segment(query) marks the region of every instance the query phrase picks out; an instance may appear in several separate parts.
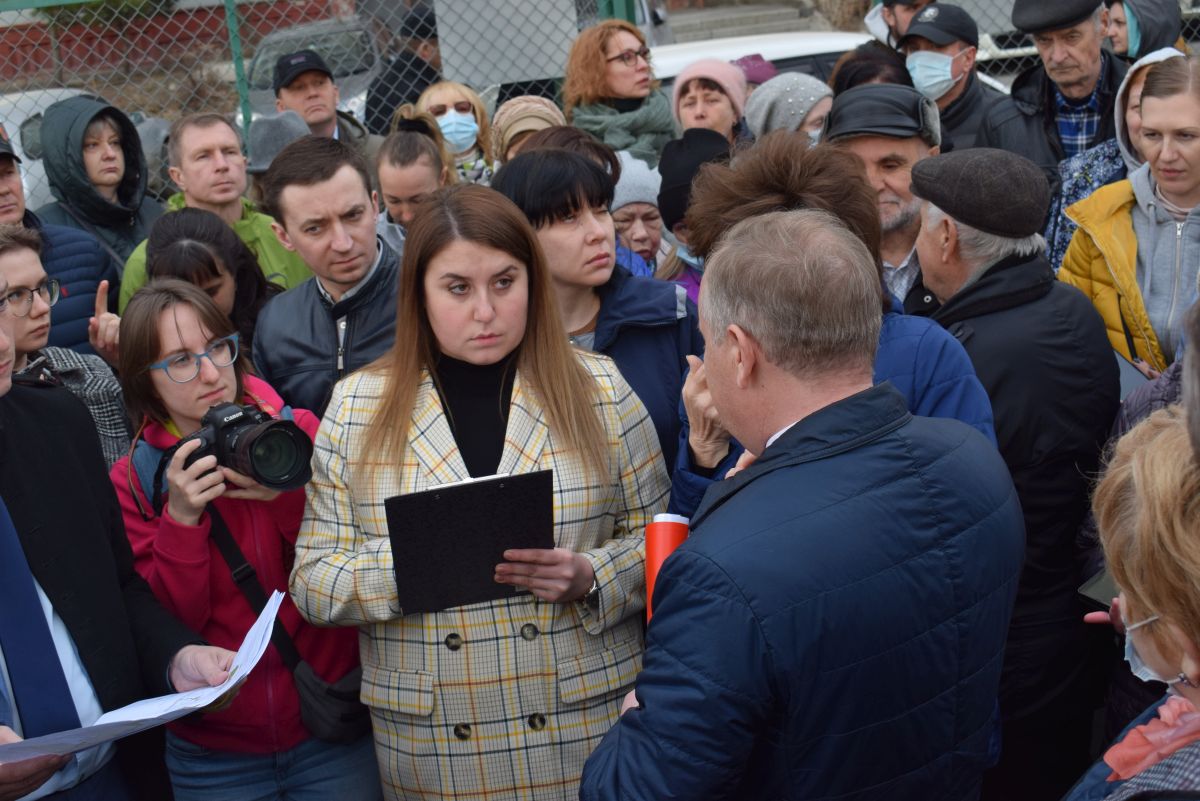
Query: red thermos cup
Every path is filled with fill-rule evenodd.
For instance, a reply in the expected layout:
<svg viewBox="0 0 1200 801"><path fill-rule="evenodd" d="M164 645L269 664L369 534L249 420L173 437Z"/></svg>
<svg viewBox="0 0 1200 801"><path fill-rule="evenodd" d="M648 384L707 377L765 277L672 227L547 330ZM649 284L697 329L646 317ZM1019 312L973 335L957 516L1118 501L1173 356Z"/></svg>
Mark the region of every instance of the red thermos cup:
<svg viewBox="0 0 1200 801"><path fill-rule="evenodd" d="M689 520L685 517L669 514L657 514L645 530L645 540L646 562L645 570L646 582L646 600L647 622L649 622L652 612L651 605L657 574L667 557L689 536Z"/></svg>

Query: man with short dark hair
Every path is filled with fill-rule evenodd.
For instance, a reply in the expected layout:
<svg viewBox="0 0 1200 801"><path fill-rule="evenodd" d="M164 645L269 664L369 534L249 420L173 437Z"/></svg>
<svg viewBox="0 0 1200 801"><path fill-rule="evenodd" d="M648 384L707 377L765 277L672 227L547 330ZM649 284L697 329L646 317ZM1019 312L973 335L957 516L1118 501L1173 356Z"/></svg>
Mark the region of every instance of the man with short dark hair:
<svg viewBox="0 0 1200 801"><path fill-rule="evenodd" d="M1053 192L1061 183L1057 169L1059 162L1115 136L1114 109L1115 98L1127 68L1123 62L1101 48L1107 25L1107 12L1098 0L1016 0L1011 14L1014 28L1031 36L1041 61L1016 78L1009 97L1001 100L988 111L980 125L977 146L1005 149L1028 158L1045 171Z"/></svg>
<svg viewBox="0 0 1200 801"><path fill-rule="evenodd" d="M978 796L981 775L994 759L995 704L1002 652L1023 549L1020 511L1010 478L992 443L962 422L910 416L902 396L888 383L872 386L872 368L880 327L878 271L866 245L826 211L803 210L753 216L732 227L707 261L700 305L708 388L725 426L757 459L735 476L712 486L691 521L692 534L664 564L657 578L642 670L625 713L585 764L580 799L764 799L768 798L965 799Z"/></svg>
<svg viewBox="0 0 1200 801"><path fill-rule="evenodd" d="M274 71L273 88L276 98L276 112L294 111L303 118L311 134L340 140L363 153L369 163L373 163L383 138L370 133L365 126L348 113L337 109L340 94L332 72L322 57L314 51L306 49L283 55L277 60Z"/></svg>
<svg viewBox="0 0 1200 801"><path fill-rule="evenodd" d="M1021 156L997 149L974 149L933 157L913 167L912 190L924 202L918 247L924 282L943 304L931 316L961 341L991 399L999 448L1016 485L1025 522L1026 555L1005 656L999 703L1004 722L1000 765L985 779L985 798L1056 801L1088 767L1092 710L1098 704L1089 659L1089 638L1077 597L1082 556L1076 544L1076 532L1087 514L1090 482L1099 471L1101 450L1119 405L1118 368L1100 316L1081 292L1056 280L1044 253L1042 222L1050 202L1050 189L1039 167Z"/></svg>
<svg viewBox="0 0 1200 801"><path fill-rule="evenodd" d="M824 139L858 156L865 166L867 178L877 193L882 231L880 251L883 263L885 285L907 313L926 315L937 306L936 298L921 285L919 260L915 245L920 226L920 201L910 193L910 175L914 165L940 152L941 132L938 111L934 102L910 87L893 84L865 84L836 95L827 120Z"/></svg>
<svg viewBox="0 0 1200 801"><path fill-rule="evenodd" d="M272 228L282 246L302 257L315 277L267 302L260 313L253 343L253 359L261 377L273 386L289 405L322 415L335 382L346 374L367 365L389 349L394 339L399 257L376 233L377 202L362 155L346 144L326 137L306 136L283 148L263 177L264 205L274 217Z"/></svg>
<svg viewBox="0 0 1200 801"><path fill-rule="evenodd" d="M899 48L906 56L906 66L918 91L936 102L940 115L943 142L947 149L963 149L975 146L979 126L986 111L1003 98L1003 94L979 80L975 68L978 43L978 31L976 23L966 11L956 6L939 2L924 9L914 17L905 36L899 41Z"/></svg>
<svg viewBox="0 0 1200 801"><path fill-rule="evenodd" d="M215 213L231 226L255 256L263 273L268 280L288 288L299 285L311 275L301 259L281 246L272 232L270 218L256 210L252 203L243 197L247 186L246 160L240 131L224 116L216 113L202 113L183 117L172 125L168 141L169 173L180 191L168 200L168 209L199 208ZM135 292L146 283L146 243L142 242L130 256L122 277L119 308L122 313Z"/></svg>

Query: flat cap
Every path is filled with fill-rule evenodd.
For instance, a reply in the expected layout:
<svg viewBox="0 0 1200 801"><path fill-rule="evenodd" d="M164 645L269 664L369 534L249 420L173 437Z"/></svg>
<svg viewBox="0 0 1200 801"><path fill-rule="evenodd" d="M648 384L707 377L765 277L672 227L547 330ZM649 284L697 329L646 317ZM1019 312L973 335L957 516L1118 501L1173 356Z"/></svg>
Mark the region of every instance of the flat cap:
<svg viewBox="0 0 1200 801"><path fill-rule="evenodd" d="M1018 31L1028 34L1071 27L1090 17L1103 4L1098 0L1015 0L1012 12L1012 24Z"/></svg>
<svg viewBox="0 0 1200 801"><path fill-rule="evenodd" d="M973 47L978 47L978 26L969 13L956 6L939 2L926 7L915 16L906 33L900 40L898 44L902 50L911 37L925 38L941 48L960 40Z"/></svg>
<svg viewBox="0 0 1200 801"><path fill-rule="evenodd" d="M897 138L919 137L930 146L941 145L940 117L935 103L912 87L898 84L859 84L835 96L821 141L834 141L852 136L885 136Z"/></svg>
<svg viewBox="0 0 1200 801"><path fill-rule="evenodd" d="M990 148L970 148L922 160L912 167L911 190L914 195L930 202L955 220L980 231L1003 237L1018 239L1042 232L1051 200L1050 187L1043 170L1026 158L1008 151Z"/></svg>

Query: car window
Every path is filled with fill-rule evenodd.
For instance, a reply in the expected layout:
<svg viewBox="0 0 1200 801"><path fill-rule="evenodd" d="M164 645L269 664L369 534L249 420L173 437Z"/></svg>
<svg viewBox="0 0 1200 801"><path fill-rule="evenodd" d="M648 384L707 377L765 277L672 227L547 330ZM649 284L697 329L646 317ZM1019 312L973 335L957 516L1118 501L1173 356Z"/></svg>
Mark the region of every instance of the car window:
<svg viewBox="0 0 1200 801"><path fill-rule="evenodd" d="M304 49L311 49L322 55L336 79L370 71L375 65L376 58L368 33L362 29L343 29L320 34L318 38L300 37L283 37L273 40L267 39L261 43L255 56L249 81L252 89L260 90L272 88L274 65L281 56Z"/></svg>

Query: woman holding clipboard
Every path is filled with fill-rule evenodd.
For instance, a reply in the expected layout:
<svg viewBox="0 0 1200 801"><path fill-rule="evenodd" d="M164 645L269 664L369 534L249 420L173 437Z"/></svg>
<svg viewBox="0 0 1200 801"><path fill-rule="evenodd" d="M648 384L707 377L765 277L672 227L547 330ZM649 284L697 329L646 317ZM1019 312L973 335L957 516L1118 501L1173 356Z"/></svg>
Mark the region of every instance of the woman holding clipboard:
<svg viewBox="0 0 1200 801"><path fill-rule="evenodd" d="M576 799L583 763L613 722L641 664L644 597L643 528L665 506L669 483L649 414L609 359L572 348L558 318L546 263L533 231L517 207L493 190L463 184L440 192L424 205L409 229L399 294L395 347L377 362L337 384L316 440L308 509L298 540L291 590L300 612L317 625L360 626L364 701L370 707L385 794L390 798L496 797L530 799ZM385 506L387 498L494 474L522 474L553 470L553 549L508 551L494 570L494 581L530 591L433 612L408 613L401 607ZM505 519L505 508L494 508L488 514ZM470 533L444 531L450 540Z"/></svg>

